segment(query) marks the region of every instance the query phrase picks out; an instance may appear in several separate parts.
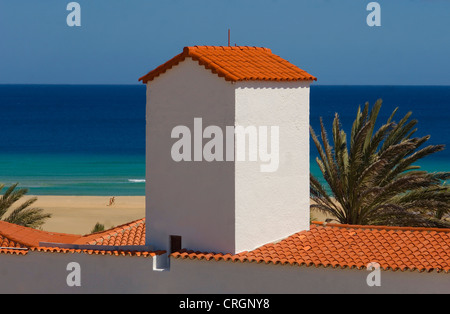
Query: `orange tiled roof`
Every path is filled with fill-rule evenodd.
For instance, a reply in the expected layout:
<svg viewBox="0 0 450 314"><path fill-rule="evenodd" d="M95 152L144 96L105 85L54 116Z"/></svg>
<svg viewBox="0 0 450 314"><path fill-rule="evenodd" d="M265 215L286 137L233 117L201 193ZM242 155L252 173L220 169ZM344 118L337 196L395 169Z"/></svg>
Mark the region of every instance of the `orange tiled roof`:
<svg viewBox="0 0 450 314"><path fill-rule="evenodd" d="M4 254L19 255L26 255L28 251L27 249L9 248L1 248L0 250L0 254Z"/></svg>
<svg viewBox="0 0 450 314"><path fill-rule="evenodd" d="M81 235L77 235L44 231L9 223L8 222L0 221L0 238L3 244L0 246L5 247L8 242L8 247L19 247L23 248L28 247L35 247L39 246L39 242L70 243L81 237Z"/></svg>
<svg viewBox="0 0 450 314"><path fill-rule="evenodd" d="M108 246L120 246L145 245L145 228L144 219L140 219L102 232L83 236L79 235L49 232L34 229L0 221L0 254L18 254L23 255L27 254L28 250L34 251L54 253L80 253L115 256L141 256L146 257L158 255L165 253L165 251L133 251L128 249L120 250L115 250L95 249L95 245ZM93 245L93 249L80 249L53 247L41 247L39 242L45 242L61 244Z"/></svg>
<svg viewBox="0 0 450 314"><path fill-rule="evenodd" d="M151 257L163 254L167 252L162 250L152 251L144 251L122 250L107 250L85 249L73 249L53 247L37 247L29 249L32 251L44 252L49 253L83 253L91 255L97 255L120 256L130 256L147 257Z"/></svg>
<svg viewBox="0 0 450 314"><path fill-rule="evenodd" d="M113 246L144 245L145 245L145 219L143 218L111 229L101 232L96 233L82 237L73 242L75 244L104 245Z"/></svg>
<svg viewBox="0 0 450 314"><path fill-rule="evenodd" d="M185 250L171 254L173 258L216 260L265 263L323 267L364 269L370 262L377 262L383 270L398 270L450 272L450 229L407 228L395 227L361 226L330 224L325 226L320 223L316 223L311 226L311 230L297 233L277 243L268 244L249 252L243 252L236 255L194 252Z"/></svg>
<svg viewBox="0 0 450 314"><path fill-rule="evenodd" d="M5 236L0 233L0 254L26 254L25 245L24 245L9 238Z"/></svg>
<svg viewBox="0 0 450 314"><path fill-rule="evenodd" d="M146 83L165 72L189 57L196 61L219 76L224 78L228 81L245 81L249 80L282 81L316 80L318 79L282 58L272 53L270 49L265 48L242 46L235 47L221 46L192 46L194 47L184 47L183 52L140 78L139 81Z"/></svg>
<svg viewBox="0 0 450 314"><path fill-rule="evenodd" d="M258 263L323 267L364 269L371 262L379 263L382 269L387 270L433 271L450 273L450 229L415 228L326 224L316 222L312 225L310 230L299 232L276 243L270 243L251 251L237 254L207 253L184 250L170 254L172 258L191 259L220 260L238 262L254 262ZM56 253L77 253L96 254L116 256L153 256L165 253L164 251L142 252L126 250L95 250L95 245L143 245L145 237L145 220L141 219L106 231L90 235L80 236L46 232L14 225L0 221L0 240L3 245L0 249L0 253L11 254L27 254L26 247L33 251ZM72 249L53 247L41 247L34 245L42 241L52 241L57 243L88 244L92 245L93 249ZM69 242L61 242L62 238Z"/></svg>

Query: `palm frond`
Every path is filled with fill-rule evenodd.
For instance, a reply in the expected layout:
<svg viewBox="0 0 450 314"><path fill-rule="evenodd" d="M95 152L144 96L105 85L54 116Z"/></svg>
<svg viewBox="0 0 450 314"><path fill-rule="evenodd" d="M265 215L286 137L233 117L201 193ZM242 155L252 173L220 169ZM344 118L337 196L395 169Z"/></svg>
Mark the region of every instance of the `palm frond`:
<svg viewBox="0 0 450 314"><path fill-rule="evenodd" d="M327 186L322 186L317 178L311 175L310 179L312 208L334 216L340 223L424 226L448 226L448 220L444 219L450 212L450 187L444 182L450 178L450 172L430 173L421 170L415 163L423 158L443 150L444 145L430 145L420 148L428 141L429 136L413 138L418 121L414 119L410 120L412 113L408 112L397 124L394 120L398 107L394 110L385 123L375 129L382 102L380 98L372 108L366 103L363 109L358 108L352 127L349 143L340 123L337 112L332 125L332 136L333 144L329 142L322 118L320 122L320 139L310 126L312 139L320 155L316 160Z"/></svg>
<svg viewBox="0 0 450 314"><path fill-rule="evenodd" d="M22 198L29 190L25 188L16 189L19 183L16 183L11 185L0 198L0 219L7 222L19 225L33 228L37 228L43 225L47 219L51 217L49 213L44 213L43 209L39 208L29 207L37 201L37 197L33 197L25 201L12 210L12 206ZM4 188L3 184L0 185L0 191ZM9 215L6 218L2 218L7 214Z"/></svg>

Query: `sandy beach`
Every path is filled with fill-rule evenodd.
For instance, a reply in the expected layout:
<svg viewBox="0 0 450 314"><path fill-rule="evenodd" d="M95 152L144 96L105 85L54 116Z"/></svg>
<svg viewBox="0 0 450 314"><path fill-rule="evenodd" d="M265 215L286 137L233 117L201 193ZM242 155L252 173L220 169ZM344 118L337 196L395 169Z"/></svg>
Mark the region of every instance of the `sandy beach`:
<svg viewBox="0 0 450 314"><path fill-rule="evenodd" d="M109 207L110 197L106 196L45 196L39 195L34 207L42 208L48 213L52 214L51 218L47 220L42 229L46 231L85 235L90 233L97 222L101 223L107 229L145 217L145 196L116 196L114 204ZM322 221L325 219L324 215L316 212L310 213L315 220ZM29 195L24 197L24 200L33 197Z"/></svg>
<svg viewBox="0 0 450 314"><path fill-rule="evenodd" d="M44 209L46 213L53 214L42 227L43 230L48 231L75 234L89 234L97 222L104 224L106 229L145 217L145 196L116 196L114 204L109 206L110 197L106 196L43 196L39 195L34 207L38 207ZM24 199L33 197L27 195Z"/></svg>

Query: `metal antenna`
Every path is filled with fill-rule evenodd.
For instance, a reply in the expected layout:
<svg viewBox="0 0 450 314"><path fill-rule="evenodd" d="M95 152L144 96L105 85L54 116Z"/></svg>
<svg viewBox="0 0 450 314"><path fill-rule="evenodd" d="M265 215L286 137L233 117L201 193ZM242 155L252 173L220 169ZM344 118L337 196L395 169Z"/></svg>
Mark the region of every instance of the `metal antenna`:
<svg viewBox="0 0 450 314"><path fill-rule="evenodd" d="M228 47L232 46L231 45L231 33L229 28L228 30Z"/></svg>

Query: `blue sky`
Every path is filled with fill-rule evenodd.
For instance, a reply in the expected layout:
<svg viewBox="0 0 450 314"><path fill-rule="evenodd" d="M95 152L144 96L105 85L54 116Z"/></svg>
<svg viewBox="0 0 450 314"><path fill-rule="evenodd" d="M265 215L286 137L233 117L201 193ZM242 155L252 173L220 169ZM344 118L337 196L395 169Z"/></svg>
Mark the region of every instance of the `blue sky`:
<svg viewBox="0 0 450 314"><path fill-rule="evenodd" d="M317 84L332 85L450 85L450 0L401 0L377 1L381 7L381 27L369 27L366 22L368 0L192 0L188 1L176 0L78 0L81 7L81 27L69 27L66 23L68 0L0 0L0 84L138 84L139 77L182 51L183 46L196 45L227 45L227 30L231 29L232 44L269 47L277 54L318 77Z"/></svg>

